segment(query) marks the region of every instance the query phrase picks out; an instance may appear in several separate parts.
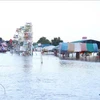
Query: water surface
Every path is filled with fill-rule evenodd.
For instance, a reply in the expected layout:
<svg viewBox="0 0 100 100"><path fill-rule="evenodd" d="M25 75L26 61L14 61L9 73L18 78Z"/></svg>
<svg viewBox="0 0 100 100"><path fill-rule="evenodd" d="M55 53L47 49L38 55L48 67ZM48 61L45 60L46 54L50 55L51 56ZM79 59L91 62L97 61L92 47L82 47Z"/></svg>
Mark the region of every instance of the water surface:
<svg viewBox="0 0 100 100"><path fill-rule="evenodd" d="M100 63L98 62L87 62L83 61L65 60L61 60L58 58L52 55L44 55L42 56L43 60L43 64L41 64L41 58L40 53L34 53L33 56L27 57L22 56L15 54L11 54L8 52L6 53L0 53L0 100L99 100L100 98Z"/></svg>

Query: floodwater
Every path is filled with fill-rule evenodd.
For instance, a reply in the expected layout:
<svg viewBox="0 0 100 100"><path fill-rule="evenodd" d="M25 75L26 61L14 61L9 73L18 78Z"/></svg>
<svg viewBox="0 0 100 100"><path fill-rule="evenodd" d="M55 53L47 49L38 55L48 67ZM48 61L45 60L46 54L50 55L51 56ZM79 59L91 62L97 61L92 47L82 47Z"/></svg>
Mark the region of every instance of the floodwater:
<svg viewBox="0 0 100 100"><path fill-rule="evenodd" d="M8 52L6 53L0 53L0 100L100 100L100 62L87 62L83 61L65 60L60 60L59 58L52 55L44 55L42 56L43 60L43 64L41 64L41 58L40 53L34 53L33 56L29 57L21 56L16 54L12 54Z"/></svg>

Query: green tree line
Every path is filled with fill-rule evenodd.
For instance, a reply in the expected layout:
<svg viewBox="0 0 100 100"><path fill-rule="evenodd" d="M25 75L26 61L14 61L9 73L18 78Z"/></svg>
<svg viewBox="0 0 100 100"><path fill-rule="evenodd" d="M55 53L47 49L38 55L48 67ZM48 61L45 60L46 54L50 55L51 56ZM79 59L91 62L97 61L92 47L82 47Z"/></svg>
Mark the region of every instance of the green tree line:
<svg viewBox="0 0 100 100"><path fill-rule="evenodd" d="M56 37L50 41L50 40L45 37L42 37L35 43L32 44L35 45L39 43L44 44L51 44L55 46L59 45L60 42L63 42L63 39L62 41L60 37Z"/></svg>

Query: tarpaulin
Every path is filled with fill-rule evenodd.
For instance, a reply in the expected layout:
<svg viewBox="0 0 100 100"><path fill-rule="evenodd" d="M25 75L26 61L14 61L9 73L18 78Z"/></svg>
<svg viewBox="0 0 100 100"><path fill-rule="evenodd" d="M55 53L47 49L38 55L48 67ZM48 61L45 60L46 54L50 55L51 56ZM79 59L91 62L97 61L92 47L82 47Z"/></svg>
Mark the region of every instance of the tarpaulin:
<svg viewBox="0 0 100 100"><path fill-rule="evenodd" d="M87 48L86 43L80 43L81 45L81 51L87 51Z"/></svg>
<svg viewBox="0 0 100 100"><path fill-rule="evenodd" d="M74 52L74 43L68 43L68 52Z"/></svg>
<svg viewBox="0 0 100 100"><path fill-rule="evenodd" d="M94 48L93 43L86 43L87 49L87 51L92 52L94 52Z"/></svg>
<svg viewBox="0 0 100 100"><path fill-rule="evenodd" d="M94 44L93 42L94 52L98 52L98 46L95 42Z"/></svg>
<svg viewBox="0 0 100 100"><path fill-rule="evenodd" d="M81 44L79 43L74 43L74 52L81 52Z"/></svg>
<svg viewBox="0 0 100 100"><path fill-rule="evenodd" d="M61 43L61 47L60 47L62 51L67 51L68 47L68 44L66 43Z"/></svg>

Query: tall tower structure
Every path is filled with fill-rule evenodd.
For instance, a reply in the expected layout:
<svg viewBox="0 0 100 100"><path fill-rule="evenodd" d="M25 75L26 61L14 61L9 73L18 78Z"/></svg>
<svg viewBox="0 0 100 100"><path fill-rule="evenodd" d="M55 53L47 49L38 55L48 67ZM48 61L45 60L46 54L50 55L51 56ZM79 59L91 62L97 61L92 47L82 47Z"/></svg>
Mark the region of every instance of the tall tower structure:
<svg viewBox="0 0 100 100"><path fill-rule="evenodd" d="M24 40L23 44L26 54L31 55L33 55L33 51L32 48L33 44L32 46L33 40L33 36L32 27L32 23L26 23L25 25L24 36Z"/></svg>
<svg viewBox="0 0 100 100"><path fill-rule="evenodd" d="M20 46L20 50L18 50L23 52L23 55L33 55L33 49L32 51L33 43L33 36L32 27L32 23L26 23L25 26L21 26L21 27L17 29L18 37L18 45Z"/></svg>

